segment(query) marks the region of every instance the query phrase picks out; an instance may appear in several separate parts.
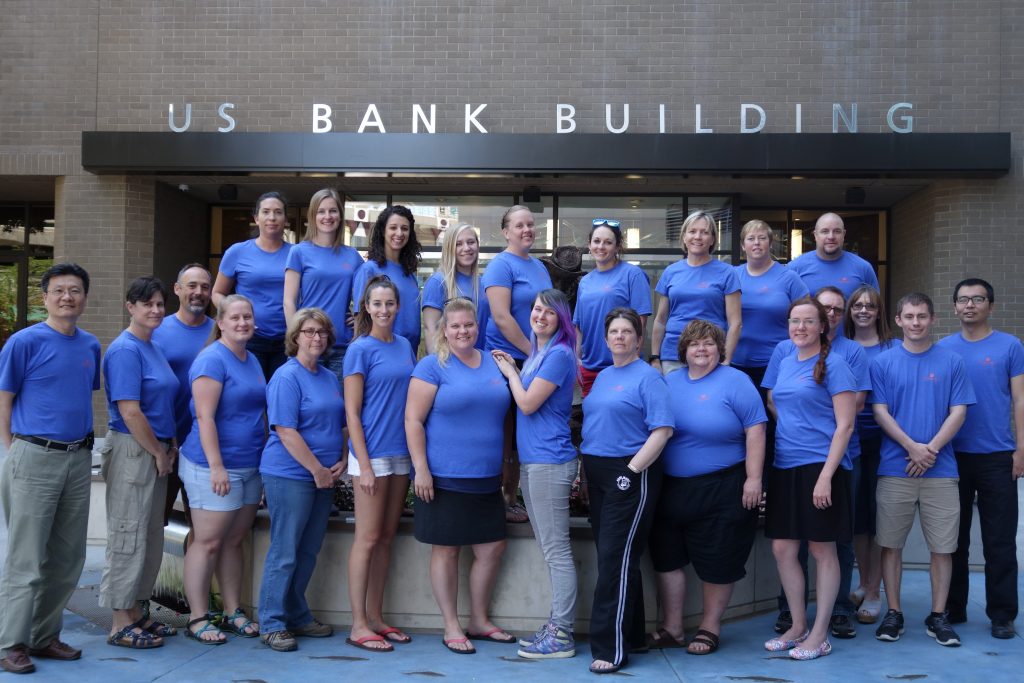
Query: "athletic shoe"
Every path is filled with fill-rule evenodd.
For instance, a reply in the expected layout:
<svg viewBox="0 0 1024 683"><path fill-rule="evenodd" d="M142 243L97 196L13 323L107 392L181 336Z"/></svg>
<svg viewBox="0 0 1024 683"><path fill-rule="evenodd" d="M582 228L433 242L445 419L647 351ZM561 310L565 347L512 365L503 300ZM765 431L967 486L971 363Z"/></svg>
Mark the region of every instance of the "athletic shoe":
<svg viewBox="0 0 1024 683"><path fill-rule="evenodd" d="M880 625L876 631L876 639L884 641L894 642L898 640L905 630L903 613L894 609L889 609L884 616Z"/></svg>
<svg viewBox="0 0 1024 683"><path fill-rule="evenodd" d="M932 614L925 619L926 631L929 636L935 639L938 644L949 647L957 647L961 645L960 639L950 624L945 613Z"/></svg>
<svg viewBox="0 0 1024 683"><path fill-rule="evenodd" d="M549 623L546 628L544 634L532 644L519 649L517 654L521 657L529 659L548 659L569 658L575 656L575 646L572 634Z"/></svg>
<svg viewBox="0 0 1024 683"><path fill-rule="evenodd" d="M534 633L529 636L518 639L518 645L522 647L526 647L532 644L541 638L547 633L547 629L551 622L547 622L538 628Z"/></svg>
<svg viewBox="0 0 1024 683"><path fill-rule="evenodd" d="M830 621L830 626L831 634L835 637L843 639L850 639L856 637L857 634L852 621L848 615L844 614L833 614Z"/></svg>
<svg viewBox="0 0 1024 683"><path fill-rule="evenodd" d="M791 611L786 609L780 611L774 626L774 632L781 634L792 628L793 622Z"/></svg>

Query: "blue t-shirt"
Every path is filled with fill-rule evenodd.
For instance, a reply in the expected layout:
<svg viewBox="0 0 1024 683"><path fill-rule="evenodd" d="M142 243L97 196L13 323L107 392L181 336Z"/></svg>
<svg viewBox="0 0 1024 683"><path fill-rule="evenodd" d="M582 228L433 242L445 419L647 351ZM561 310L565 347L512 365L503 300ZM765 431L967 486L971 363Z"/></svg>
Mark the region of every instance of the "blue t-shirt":
<svg viewBox="0 0 1024 683"><path fill-rule="evenodd" d="M320 464L329 468L341 459L343 451L344 406L340 383L334 373L321 367L311 372L294 358L290 359L274 373L267 388L268 421L271 428L270 436L263 451L260 467L261 473L284 478L313 481L313 475L291 455L282 442L274 427L295 428Z"/></svg>
<svg viewBox="0 0 1024 683"><path fill-rule="evenodd" d="M228 469L253 468L258 466L266 437L265 415L266 405L266 383L260 364L254 355L248 352L244 361L239 360L230 349L218 341L213 343L199 354L189 371L189 385L204 376L221 384L221 392L214 418L223 466ZM203 467L209 466L200 438L194 400L190 404L193 426L180 450L182 456Z"/></svg>
<svg viewBox="0 0 1024 683"><path fill-rule="evenodd" d="M236 292L248 297L253 303L256 328L255 335L267 339L278 339L284 337L286 329L283 307L284 279L288 256L293 244L286 242L275 252L266 252L257 245L255 239L231 245L225 252L219 266L219 272L234 279Z"/></svg>
<svg viewBox="0 0 1024 683"><path fill-rule="evenodd" d="M630 307L642 316L652 314L651 290L647 275L638 266L620 261L614 267L605 271L593 270L581 279L578 286L573 322L582 334L581 349L583 367L593 372L612 365L612 357L605 340L604 319L607 313L617 307Z"/></svg>
<svg viewBox="0 0 1024 683"><path fill-rule="evenodd" d="M854 253L843 250L839 258L831 261L821 259L815 251L806 252L789 263L789 269L800 276L812 295L825 286L829 285L837 287L843 292L844 298L848 300L853 292L862 285L869 285L878 290L879 284L874 270L868 262Z"/></svg>
<svg viewBox="0 0 1024 683"><path fill-rule="evenodd" d="M375 276L383 274L390 278L397 286L399 294L399 310L394 325L394 332L409 341L414 354L418 351L421 337L421 326L419 296L419 286L415 274L406 275L400 265L387 260L382 268L375 261L367 260L356 273L353 288L353 297L355 310L359 310L361 300L367 282Z"/></svg>
<svg viewBox="0 0 1024 683"><path fill-rule="evenodd" d="M658 281L656 291L668 299L669 312L660 353L662 360L678 361L678 340L686 325L693 320L700 319L712 322L725 330L729 329L726 314L725 295L740 291L739 279L731 266L716 259L697 267L690 266L684 259L669 266Z"/></svg>
<svg viewBox="0 0 1024 683"><path fill-rule="evenodd" d="M353 297L353 284L356 273L363 264L363 259L353 247L342 245L336 248L319 246L309 241L302 241L289 251L286 268L299 273L301 277L297 308L318 307L327 313L335 327L336 337L334 348L344 349L352 339L352 331L345 323Z"/></svg>
<svg viewBox="0 0 1024 683"><path fill-rule="evenodd" d="M665 376L675 421L673 434L662 454L666 475L677 477L692 477L706 474L733 466L746 460L746 429L768 421L757 389L741 370L725 366L719 366L707 375L694 381L690 378L686 366Z"/></svg>
<svg viewBox="0 0 1024 683"><path fill-rule="evenodd" d="M15 394L11 417L11 432L67 442L77 441L93 431L92 392L100 388L100 346L96 336L77 327L72 335L64 335L42 321L15 333L7 341L0 352L0 390Z"/></svg>
<svg viewBox="0 0 1024 683"><path fill-rule="evenodd" d="M167 315L158 329L153 331L152 341L161 350L179 381L179 388L175 398L176 438L182 444L192 427L192 415L190 411L191 391L189 372L192 364L209 339L216 321L206 316L203 323L194 327L185 324L174 315Z"/></svg>
<svg viewBox="0 0 1024 683"><path fill-rule="evenodd" d="M1012 402L1010 383L1011 378L1024 374L1024 346L1017 337L998 331L994 331L983 339L971 342L964 339L960 332L938 341L938 346L954 352L963 358L968 376L978 402L968 407L965 422L953 440L954 451L973 453L990 453L1016 450L1016 441L1013 429Z"/></svg>
<svg viewBox="0 0 1024 683"><path fill-rule="evenodd" d="M889 413L905 433L916 442L926 443L934 437L947 417L952 406L975 404L975 396L963 359L950 350L934 345L922 353L911 353L900 344L876 357L871 364L872 403L886 405ZM883 433L880 464L878 472L880 476L906 477L907 451ZM924 473L923 477L936 478L958 477L958 470L951 442L947 443L939 452L935 465Z"/></svg>
<svg viewBox="0 0 1024 683"><path fill-rule="evenodd" d="M344 377L358 374L363 376L364 387L361 419L367 450L370 458L405 456L409 454L405 436L404 416L409 380L415 364L414 352L408 340L395 333L391 342L387 343L368 335L356 338L349 346L344 359ZM353 448L349 439L349 449Z"/></svg>
<svg viewBox="0 0 1024 683"><path fill-rule="evenodd" d="M842 358L846 361L854 375L856 391L869 392L871 388L870 379L870 363L867 355L858 343L846 337L839 335L832 340L830 354L835 354ZM854 431L850 438L845 455L852 460L858 458L861 454L861 450L857 426L855 421ZM779 343L773 353L773 358L777 354L782 358L795 352L796 346L788 339ZM777 364L771 369L771 374L766 370L764 381L775 381L778 366Z"/></svg>
<svg viewBox="0 0 1024 683"><path fill-rule="evenodd" d="M864 409L857 415L856 424L856 432L861 439L876 438L881 437L882 432L874 417L870 393L865 403ZM880 344L871 346L862 346L867 363L869 380L870 382L870 366L876 356L892 347L894 343L891 340Z"/></svg>
<svg viewBox="0 0 1024 683"><path fill-rule="evenodd" d="M528 340L531 333L529 318L538 292L552 288L550 276L544 264L534 257L521 258L504 250L496 255L488 264L482 277L482 286L486 290L496 286L511 290L510 311L525 336ZM524 359L527 355L506 340L493 317L487 323L485 348L503 350L517 359Z"/></svg>
<svg viewBox="0 0 1024 683"><path fill-rule="evenodd" d="M486 327L490 318L489 311L489 304L481 283L477 282L477 291L473 291L473 278L457 271L456 276L457 295L466 297L472 300L477 308L478 336L475 347L481 350L485 348ZM443 274L435 271L423 286L421 308L430 308L442 311L445 301L452 297L445 291Z"/></svg>
<svg viewBox="0 0 1024 683"><path fill-rule="evenodd" d="M826 376L823 384L818 384L813 377L814 367L819 357L818 353L803 361L798 360L796 347L788 353L773 354L766 371L762 386L772 391L772 399L776 408L777 422L774 466L780 470L826 462L837 424L832 397L843 392L856 392L858 388L856 378L846 361L838 354L830 352L826 359ZM840 465L846 469L852 469L852 462L845 451Z"/></svg>
<svg viewBox="0 0 1024 683"><path fill-rule="evenodd" d="M452 354L443 368L439 365L436 355L425 356L416 366L412 376L437 387L433 404L424 424L428 465L433 477L458 479L495 477L501 474L503 447L504 419L511 402L511 396L505 379L489 354L480 351L481 361L479 368L469 368Z"/></svg>
<svg viewBox="0 0 1024 683"><path fill-rule="evenodd" d="M756 276L749 273L746 264L740 264L734 268L741 287L742 321L741 335L732 358L732 365L754 368L767 366L776 344L788 339L787 313L791 302L809 294L807 287L798 276L781 264L774 262L766 272Z"/></svg>
<svg viewBox="0 0 1024 683"><path fill-rule="evenodd" d="M179 383L162 352L153 343L142 341L126 329L110 344L102 361L102 365L110 428L128 434L129 430L121 417L116 402L120 400L137 400L156 438L166 440L174 438L176 433L174 402Z"/></svg>
<svg viewBox="0 0 1024 683"><path fill-rule="evenodd" d="M571 440L569 422L577 373L576 353L562 344L543 351L537 363L527 362L521 375L522 386L528 390L533 381L539 378L552 383L557 387L544 403L532 414L526 416L517 407L517 445L520 462L526 464L560 464L576 459L576 451Z"/></svg>
<svg viewBox="0 0 1024 683"><path fill-rule="evenodd" d="M598 373L590 392L583 402L584 421L582 431L583 440L581 451L589 455L609 457L622 457L635 455L646 442L651 432L658 428L674 425L668 389L660 373L642 360L638 359L623 367L610 366Z"/></svg>

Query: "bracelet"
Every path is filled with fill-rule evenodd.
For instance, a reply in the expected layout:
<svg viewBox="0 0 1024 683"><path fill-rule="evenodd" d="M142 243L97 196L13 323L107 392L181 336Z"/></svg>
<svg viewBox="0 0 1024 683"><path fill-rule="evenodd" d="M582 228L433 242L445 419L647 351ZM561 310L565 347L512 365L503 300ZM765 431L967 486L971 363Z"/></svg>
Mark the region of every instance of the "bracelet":
<svg viewBox="0 0 1024 683"><path fill-rule="evenodd" d="M627 469L636 474L640 474L640 470L636 469L630 462L628 465L627 463Z"/></svg>
<svg viewBox="0 0 1024 683"><path fill-rule="evenodd" d="M653 354L649 356L648 362L659 361L659 363L661 359L660 355L657 355Z"/></svg>

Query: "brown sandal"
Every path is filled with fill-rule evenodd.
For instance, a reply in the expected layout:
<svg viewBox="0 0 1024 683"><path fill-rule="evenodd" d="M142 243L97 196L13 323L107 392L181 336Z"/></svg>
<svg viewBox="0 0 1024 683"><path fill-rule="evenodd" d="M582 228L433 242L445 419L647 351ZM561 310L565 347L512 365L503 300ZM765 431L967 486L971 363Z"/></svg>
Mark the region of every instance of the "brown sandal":
<svg viewBox="0 0 1024 683"><path fill-rule="evenodd" d="M647 644L650 649L658 649L685 648L684 642L675 638L673 635L663 628L659 628L653 633L647 635Z"/></svg>

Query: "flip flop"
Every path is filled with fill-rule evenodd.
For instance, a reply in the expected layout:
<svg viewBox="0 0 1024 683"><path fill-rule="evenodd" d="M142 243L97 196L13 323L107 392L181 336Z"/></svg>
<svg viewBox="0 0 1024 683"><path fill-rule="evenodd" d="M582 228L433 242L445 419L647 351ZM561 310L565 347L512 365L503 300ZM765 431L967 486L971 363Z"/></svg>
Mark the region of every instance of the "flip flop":
<svg viewBox="0 0 1024 683"><path fill-rule="evenodd" d="M471 648L467 650L453 648L452 645L456 644L460 645L468 643L469 639L470 638L464 637L462 638L442 639L444 646L451 652L462 655L475 654L476 652L475 648Z"/></svg>
<svg viewBox="0 0 1024 683"><path fill-rule="evenodd" d="M684 642L675 638L673 635L663 628L658 628L655 632L647 635L647 644L649 649L660 649L681 648L685 647Z"/></svg>
<svg viewBox="0 0 1024 683"><path fill-rule="evenodd" d="M505 512L506 522L511 523L525 523L529 521L528 511L519 503L514 503L506 505Z"/></svg>
<svg viewBox="0 0 1024 683"><path fill-rule="evenodd" d="M719 635L703 629L699 629L691 640L690 644L687 648L687 653L693 655L700 656L712 654L719 649L720 641ZM703 651L695 651L690 648L695 644L701 644L707 646L707 649Z"/></svg>
<svg viewBox="0 0 1024 683"><path fill-rule="evenodd" d="M400 644L409 644L413 638L396 627L388 627L376 633L390 642Z"/></svg>
<svg viewBox="0 0 1024 683"><path fill-rule="evenodd" d="M374 634L355 639L346 638L346 643L353 646L367 651L380 653L387 652L393 652L394 648L385 638L376 634ZM366 644L370 642L377 642L384 643L386 647L374 647Z"/></svg>
<svg viewBox="0 0 1024 683"><path fill-rule="evenodd" d="M489 641L494 643L507 644L517 643L517 638L500 628L496 627L486 632L479 634L467 633L467 637L471 640ZM505 636L503 637L494 637L498 634Z"/></svg>

